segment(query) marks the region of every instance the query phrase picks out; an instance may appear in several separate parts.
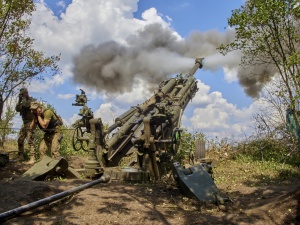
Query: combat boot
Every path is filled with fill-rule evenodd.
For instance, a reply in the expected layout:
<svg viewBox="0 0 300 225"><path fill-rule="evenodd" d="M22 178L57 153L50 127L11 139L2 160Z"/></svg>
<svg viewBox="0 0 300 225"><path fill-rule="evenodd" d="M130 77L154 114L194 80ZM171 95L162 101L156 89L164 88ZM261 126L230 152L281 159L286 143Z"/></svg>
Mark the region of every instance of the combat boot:
<svg viewBox="0 0 300 225"><path fill-rule="evenodd" d="M26 161L26 164L34 164L36 162L35 157L34 155L30 155L30 159L27 163Z"/></svg>

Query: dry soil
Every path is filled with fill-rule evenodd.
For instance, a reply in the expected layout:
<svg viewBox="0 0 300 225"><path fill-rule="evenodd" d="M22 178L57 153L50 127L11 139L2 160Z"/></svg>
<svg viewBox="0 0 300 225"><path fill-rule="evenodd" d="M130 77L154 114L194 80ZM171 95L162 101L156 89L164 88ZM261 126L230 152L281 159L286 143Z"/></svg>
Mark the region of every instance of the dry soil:
<svg viewBox="0 0 300 225"><path fill-rule="evenodd" d="M233 191L226 191L226 185L218 186L222 194L231 198L233 202L220 206L202 203L195 199L191 199L184 196L176 185L172 186L157 184L117 183L113 182L97 184L81 191L71 194L64 198L24 212L20 213L20 209L24 210L25 206L31 205L55 195L90 182L90 180L78 179L58 179L50 181L24 181L17 179L27 170L31 167L23 162L10 161L6 166L0 168L0 217L4 225L21 224L35 225L40 224L46 225L65 224L110 224L121 225L125 224L162 225L222 224L300 224L300 179L261 187L251 187L241 184ZM74 157L69 159L69 167L78 168L83 166L82 158Z"/></svg>

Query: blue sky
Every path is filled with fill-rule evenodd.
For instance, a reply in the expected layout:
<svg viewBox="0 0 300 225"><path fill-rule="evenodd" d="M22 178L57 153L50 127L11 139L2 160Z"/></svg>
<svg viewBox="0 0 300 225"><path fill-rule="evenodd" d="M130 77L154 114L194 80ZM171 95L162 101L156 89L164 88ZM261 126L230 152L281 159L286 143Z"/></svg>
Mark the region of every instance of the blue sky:
<svg viewBox="0 0 300 225"><path fill-rule="evenodd" d="M208 137L232 135L239 136L251 132L252 116L258 108L257 103L243 91L243 87L239 84L235 68L238 64L238 52L223 59L215 50L215 45L231 37L232 29L228 27L227 20L231 15L231 11L238 8L244 4L244 0L192 0L188 1L158 0L90 0L82 1L78 0L66 1L45 0L36 2L37 10L33 15L30 33L34 41L35 48L49 54L61 54L62 59L60 63L61 73L52 77L46 76L44 81L35 81L30 84L29 89L31 96L52 104L62 116L67 124L72 124L78 117L79 107L72 106L75 100L75 95L80 93L79 88L85 90L89 99L88 106L93 110L96 117L100 117L105 121L111 123L115 117L131 107L143 102L153 94L147 89L149 80L147 69L154 69L158 71L156 79L160 79L160 72L171 76L192 68L195 56L205 58L206 66L195 74L198 81L199 91L187 108L183 116L182 125L192 132L196 131L205 133ZM151 37L151 30L146 28L152 24L157 24L162 28L162 32L153 34L154 38L162 38L166 32L190 48L183 55L170 53L179 46L173 46L175 49L167 49L161 54L145 52L141 55L150 60L144 65L145 71L136 71L137 75L125 70L123 76L130 76L134 85L124 84L123 92L111 93L106 84L101 83L101 75L90 80L82 68L90 66L91 54L84 55L82 49L89 45L93 52L99 49L101 57L108 42L113 41L129 51L140 49L141 54L143 50L138 45L144 41L138 34L138 30L146 30ZM134 35L137 45L128 39ZM133 63L136 61L127 59L122 62ZM16 126L20 123L20 118L16 118ZM155 60L162 62L154 65Z"/></svg>

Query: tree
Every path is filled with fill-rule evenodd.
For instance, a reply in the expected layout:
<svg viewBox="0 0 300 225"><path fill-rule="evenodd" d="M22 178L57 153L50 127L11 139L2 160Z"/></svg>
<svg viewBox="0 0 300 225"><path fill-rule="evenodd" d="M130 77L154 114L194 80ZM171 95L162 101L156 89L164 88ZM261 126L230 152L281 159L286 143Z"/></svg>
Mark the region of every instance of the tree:
<svg viewBox="0 0 300 225"><path fill-rule="evenodd" d="M58 68L57 63L60 59L60 57L55 55L48 57L44 56L44 53L33 49L33 39L29 38L28 30L31 23L31 17L32 13L35 9L35 6L32 0L1 0L0 3L0 62L0 119L1 121L4 104L19 86L29 82L34 78L42 79L44 73L52 73L52 75L58 72Z"/></svg>
<svg viewBox="0 0 300 225"><path fill-rule="evenodd" d="M12 126L13 126L12 120L13 118L17 113L15 110L15 107L13 103L15 99L11 98L9 100L5 102L6 107L5 107L6 109L4 113L4 117L1 121L0 119L0 148L3 148L8 135L12 134L16 134L17 132L13 130Z"/></svg>
<svg viewBox="0 0 300 225"><path fill-rule="evenodd" d="M236 36L234 41L227 45L220 46L221 53L226 54L231 51L237 50L241 50L243 54L241 62L241 66L245 68L249 66L261 66L274 68L273 73L267 77L266 74L257 74L257 80L264 84L273 80L273 75L276 76L276 83L280 83L277 90L272 93L272 98L275 97L271 103L280 102L281 106L277 109L287 108L296 109L300 95L300 72L299 68L300 64L300 28L299 24L300 14L300 5L298 0L247 0L245 5L238 9L232 11L232 15L228 20L228 24L236 29ZM297 113L293 113L298 122L299 120Z"/></svg>

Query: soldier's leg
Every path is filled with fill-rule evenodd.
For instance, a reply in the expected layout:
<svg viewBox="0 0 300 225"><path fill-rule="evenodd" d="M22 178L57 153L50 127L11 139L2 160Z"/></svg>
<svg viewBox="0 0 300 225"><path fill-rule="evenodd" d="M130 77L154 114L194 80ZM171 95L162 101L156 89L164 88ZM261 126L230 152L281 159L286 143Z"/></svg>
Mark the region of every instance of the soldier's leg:
<svg viewBox="0 0 300 225"><path fill-rule="evenodd" d="M33 131L29 131L27 135L28 143L30 151L30 155L31 154L35 155L35 149L34 142L35 132Z"/></svg>
<svg viewBox="0 0 300 225"><path fill-rule="evenodd" d="M48 149L46 138L46 134L44 134L44 137L39 146L39 158L41 161L44 157Z"/></svg>
<svg viewBox="0 0 300 225"><path fill-rule="evenodd" d="M19 133L18 140L18 159L23 160L24 160L24 143L26 136L26 129L24 125L22 125L22 126Z"/></svg>
<svg viewBox="0 0 300 225"><path fill-rule="evenodd" d="M28 163L31 164L36 162L36 157L34 143L34 133L35 135L34 131L33 131L29 129L27 133L27 137L29 148L30 159Z"/></svg>
<svg viewBox="0 0 300 225"><path fill-rule="evenodd" d="M59 154L60 147L60 143L62 139L62 133L58 132L54 134L52 141L51 147L51 151L52 157L56 159L60 158L60 152Z"/></svg>

